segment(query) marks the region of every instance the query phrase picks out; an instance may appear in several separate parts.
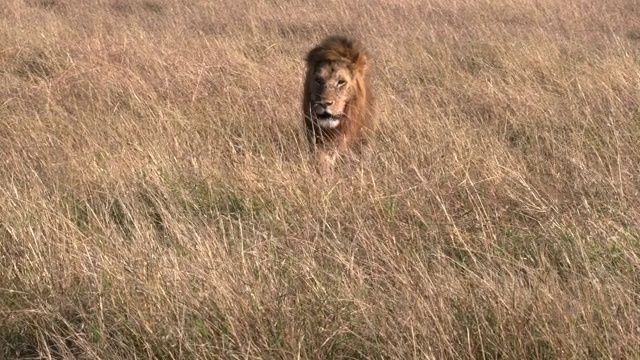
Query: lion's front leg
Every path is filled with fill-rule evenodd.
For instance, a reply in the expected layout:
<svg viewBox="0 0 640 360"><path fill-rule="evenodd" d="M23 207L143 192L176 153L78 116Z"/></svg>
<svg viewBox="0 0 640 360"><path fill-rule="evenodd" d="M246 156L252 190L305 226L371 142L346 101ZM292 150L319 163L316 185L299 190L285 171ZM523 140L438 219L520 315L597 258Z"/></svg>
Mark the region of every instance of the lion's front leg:
<svg viewBox="0 0 640 360"><path fill-rule="evenodd" d="M332 173L337 159L339 154L336 148L332 148L328 149L326 148L316 150L314 161L317 171L322 175L328 175Z"/></svg>

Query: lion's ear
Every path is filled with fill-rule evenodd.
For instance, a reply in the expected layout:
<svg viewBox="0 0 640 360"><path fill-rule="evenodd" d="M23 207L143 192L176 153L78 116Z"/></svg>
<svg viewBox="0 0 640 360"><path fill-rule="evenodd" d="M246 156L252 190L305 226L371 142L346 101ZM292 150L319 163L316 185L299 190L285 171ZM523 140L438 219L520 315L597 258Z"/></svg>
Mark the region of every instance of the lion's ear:
<svg viewBox="0 0 640 360"><path fill-rule="evenodd" d="M367 72L369 68L368 59L368 55L366 51L363 50L356 53L353 58L354 70L363 74Z"/></svg>

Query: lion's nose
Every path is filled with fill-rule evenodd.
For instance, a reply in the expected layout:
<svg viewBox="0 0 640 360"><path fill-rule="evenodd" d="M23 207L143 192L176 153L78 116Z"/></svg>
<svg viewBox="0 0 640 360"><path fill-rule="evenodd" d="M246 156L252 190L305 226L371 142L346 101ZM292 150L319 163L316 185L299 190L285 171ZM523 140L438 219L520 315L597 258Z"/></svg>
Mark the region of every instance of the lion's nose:
<svg viewBox="0 0 640 360"><path fill-rule="evenodd" d="M316 104L321 106L326 107L330 106L334 104L334 101L317 101Z"/></svg>

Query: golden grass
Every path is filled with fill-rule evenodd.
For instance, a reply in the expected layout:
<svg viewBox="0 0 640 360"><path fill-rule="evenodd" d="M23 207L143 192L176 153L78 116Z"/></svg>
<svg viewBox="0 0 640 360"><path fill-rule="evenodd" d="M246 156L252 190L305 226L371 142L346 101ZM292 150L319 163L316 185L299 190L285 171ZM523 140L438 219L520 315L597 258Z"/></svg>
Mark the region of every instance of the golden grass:
<svg viewBox="0 0 640 360"><path fill-rule="evenodd" d="M640 357L640 13L635 0L587 1L329 0L316 10L303 1L7 0L0 9L0 358L92 359L176 358L365 359L587 359ZM371 157L339 168L334 178L320 180L308 162L300 111L304 53L328 34L353 34L366 44L373 56L373 83L381 125Z"/></svg>

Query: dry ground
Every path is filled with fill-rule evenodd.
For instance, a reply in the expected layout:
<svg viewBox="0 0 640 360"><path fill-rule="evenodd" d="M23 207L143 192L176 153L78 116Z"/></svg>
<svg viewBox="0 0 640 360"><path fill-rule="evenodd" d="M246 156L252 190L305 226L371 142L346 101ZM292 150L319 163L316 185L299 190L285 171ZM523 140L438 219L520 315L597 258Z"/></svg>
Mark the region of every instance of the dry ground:
<svg viewBox="0 0 640 360"><path fill-rule="evenodd" d="M396 0L326 0L315 7L303 1L247 0L3 0L0 11L0 357L67 359L296 359L640 359L640 8L636 0ZM308 163L300 113L304 53L324 36L339 33L355 34L371 49L380 130L370 157L342 165L333 179L320 179Z"/></svg>

